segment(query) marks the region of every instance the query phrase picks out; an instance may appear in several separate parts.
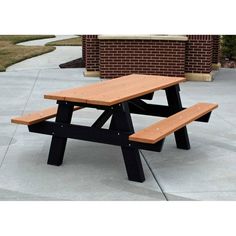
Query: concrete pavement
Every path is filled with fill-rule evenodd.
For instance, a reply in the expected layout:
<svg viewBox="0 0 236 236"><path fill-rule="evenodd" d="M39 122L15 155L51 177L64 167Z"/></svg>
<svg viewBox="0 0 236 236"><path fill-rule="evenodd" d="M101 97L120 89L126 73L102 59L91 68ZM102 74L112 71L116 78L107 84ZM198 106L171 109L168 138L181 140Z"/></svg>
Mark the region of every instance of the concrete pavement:
<svg viewBox="0 0 236 236"><path fill-rule="evenodd" d="M57 35L53 38L44 39L34 40L20 43L17 45L33 46L43 46L47 43L49 42L53 42L55 41L69 39L78 37L75 35Z"/></svg>
<svg viewBox="0 0 236 236"><path fill-rule="evenodd" d="M230 69L222 69L216 74L214 82L188 82L181 84L181 93L183 105L189 106L202 101L219 103L219 108L213 112L209 124L196 122L188 126L189 135L192 148L188 151L176 149L173 134L166 139L163 151L159 153L148 151L141 151L142 158L146 179L145 183L128 182L120 148L113 146L74 140L69 140L65 155L65 161L61 167L50 166L46 164L50 141L50 137L33 133L29 133L27 127L18 125L10 124L11 117L55 105L54 101L43 99L43 94L50 91L85 85L100 81L100 78L84 78L82 69L64 69L54 68L56 62L46 63L48 53L44 56L40 65L45 63L46 67L34 67L30 68L33 62L23 64L17 69L0 73L0 189L0 200L236 200L236 113L235 109L236 93L236 70ZM88 125L94 121L101 112L91 109L84 109L75 113L73 117L73 122ZM157 118L132 115L136 131L158 120ZM165 94L161 91L155 94L154 101L162 104L166 104ZM76 58L80 57L81 50L78 46ZM72 53L68 49L68 54ZM67 57L66 52L63 57Z"/></svg>
<svg viewBox="0 0 236 236"><path fill-rule="evenodd" d="M82 55L82 48L77 46L57 46L55 51L28 59L13 65L7 68L7 71L31 70L46 69L54 69L59 68L59 65L63 63L77 59L78 57ZM60 40L77 37L78 36L69 35L65 35L67 36L56 36L55 38L45 39L36 40L20 43L18 44L20 45L31 46L42 46L49 42Z"/></svg>

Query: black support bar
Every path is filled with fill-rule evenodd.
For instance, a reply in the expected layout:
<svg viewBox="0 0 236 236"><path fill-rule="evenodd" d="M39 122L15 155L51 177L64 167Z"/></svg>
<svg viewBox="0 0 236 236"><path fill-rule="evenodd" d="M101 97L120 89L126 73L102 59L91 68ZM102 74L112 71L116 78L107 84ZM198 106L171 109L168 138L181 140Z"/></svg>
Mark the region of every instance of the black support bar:
<svg viewBox="0 0 236 236"><path fill-rule="evenodd" d="M153 92L148 94L142 96L141 98L140 96L140 99L151 100L153 99L154 93L155 92Z"/></svg>
<svg viewBox="0 0 236 236"><path fill-rule="evenodd" d="M168 117L175 114L177 113L172 111L174 110L168 106L164 105L158 105L146 103L144 101L140 100L135 100L133 101L129 101L128 103L129 105L130 113L144 115L162 117ZM208 122L211 114L211 112L210 112L205 115L195 120L195 121L202 122ZM183 107L179 110L181 111L182 110L188 109Z"/></svg>
<svg viewBox="0 0 236 236"><path fill-rule="evenodd" d="M92 127L101 128L107 121L111 116L113 113L113 109L108 109L106 110L105 110L93 124Z"/></svg>
<svg viewBox="0 0 236 236"><path fill-rule="evenodd" d="M39 123L28 126L30 132L38 133L42 134L51 135L55 135L62 138L68 138L81 140L101 143L113 145L131 147L139 149L154 151L159 152L161 151L163 146L164 140L159 141L155 144L148 144L130 141L128 140L128 136L132 133L128 132L120 132L113 130L104 129L93 127L82 126L82 125L67 124L56 122L48 121L44 121Z"/></svg>
<svg viewBox="0 0 236 236"><path fill-rule="evenodd" d="M168 106L164 105L160 105L150 104L145 102L140 99L133 99L135 100L128 101L128 102L130 113L144 115L162 117L167 117L172 115L176 113ZM94 108L100 110L110 110L115 109L116 105L112 106L95 105L82 103L72 102L58 101L58 104L69 104L75 106L85 107ZM211 114L211 112L209 112L209 113L201 117L194 121L203 122L208 122ZM181 110L179 107L179 111L186 109L182 107ZM101 116L105 116L105 114Z"/></svg>

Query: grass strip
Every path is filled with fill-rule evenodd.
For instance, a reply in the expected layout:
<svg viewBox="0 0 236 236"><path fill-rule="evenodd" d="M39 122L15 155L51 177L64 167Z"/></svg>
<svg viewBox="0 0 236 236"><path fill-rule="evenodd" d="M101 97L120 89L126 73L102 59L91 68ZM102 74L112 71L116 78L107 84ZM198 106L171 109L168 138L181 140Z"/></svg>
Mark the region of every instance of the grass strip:
<svg viewBox="0 0 236 236"><path fill-rule="evenodd" d="M30 46L16 45L17 43L29 41L39 39L49 38L56 37L53 35L0 35L0 70L1 72L5 71L7 67L16 63L32 57L47 53L52 51L55 50L55 47L49 46Z"/></svg>
<svg viewBox="0 0 236 236"><path fill-rule="evenodd" d="M82 41L81 37L75 37L77 38L72 38L68 39L55 41L47 43L46 45L49 46L80 46L82 45Z"/></svg>

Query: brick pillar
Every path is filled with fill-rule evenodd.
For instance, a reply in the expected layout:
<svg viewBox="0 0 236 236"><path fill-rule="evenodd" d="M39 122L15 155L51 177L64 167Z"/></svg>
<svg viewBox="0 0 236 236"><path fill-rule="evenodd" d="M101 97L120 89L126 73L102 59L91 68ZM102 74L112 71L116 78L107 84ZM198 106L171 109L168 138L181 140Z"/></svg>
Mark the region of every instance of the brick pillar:
<svg viewBox="0 0 236 236"><path fill-rule="evenodd" d="M218 64L220 61L220 36L218 35L214 35L212 36L213 38L213 48L212 63L214 64Z"/></svg>
<svg viewBox="0 0 236 236"><path fill-rule="evenodd" d="M99 71L99 41L97 37L97 35L86 35L84 36L85 46L85 51L83 54L83 55L85 58L85 66L88 72L89 71Z"/></svg>
<svg viewBox="0 0 236 236"><path fill-rule="evenodd" d="M86 35L82 35L82 57L85 64L86 58Z"/></svg>
<svg viewBox="0 0 236 236"><path fill-rule="evenodd" d="M190 73L210 73L212 70L212 62L213 42L212 44L213 39L212 35L188 35L188 41L186 45L186 55L185 72Z"/></svg>

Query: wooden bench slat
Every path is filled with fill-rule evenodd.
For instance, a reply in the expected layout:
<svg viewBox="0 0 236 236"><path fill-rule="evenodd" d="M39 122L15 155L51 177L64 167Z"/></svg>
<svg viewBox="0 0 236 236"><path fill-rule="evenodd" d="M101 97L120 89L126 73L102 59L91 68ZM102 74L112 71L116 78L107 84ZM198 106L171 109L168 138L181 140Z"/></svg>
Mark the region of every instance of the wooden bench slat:
<svg viewBox="0 0 236 236"><path fill-rule="evenodd" d="M155 91L161 89L175 85L187 80L183 77L173 77L163 76L147 75L134 74L130 75L121 77L82 87L70 89L52 93L47 94L43 97L47 99L60 100L64 100L74 102L86 103L96 105L102 105L109 106L135 98Z"/></svg>
<svg viewBox="0 0 236 236"><path fill-rule="evenodd" d="M154 124L135 133L129 136L129 140L138 142L147 143L153 144L161 140L170 134L182 128L191 122L197 119L210 112L214 109L218 107L218 105L216 104L204 103L199 103L197 104L179 112Z"/></svg>
<svg viewBox="0 0 236 236"><path fill-rule="evenodd" d="M35 124L40 122L51 118L56 117L58 107L53 107L49 108L39 111L24 115L20 117L16 117L11 119L12 124L13 123L26 125L30 125ZM75 108L74 106L74 111L81 109L81 107L77 106Z"/></svg>

